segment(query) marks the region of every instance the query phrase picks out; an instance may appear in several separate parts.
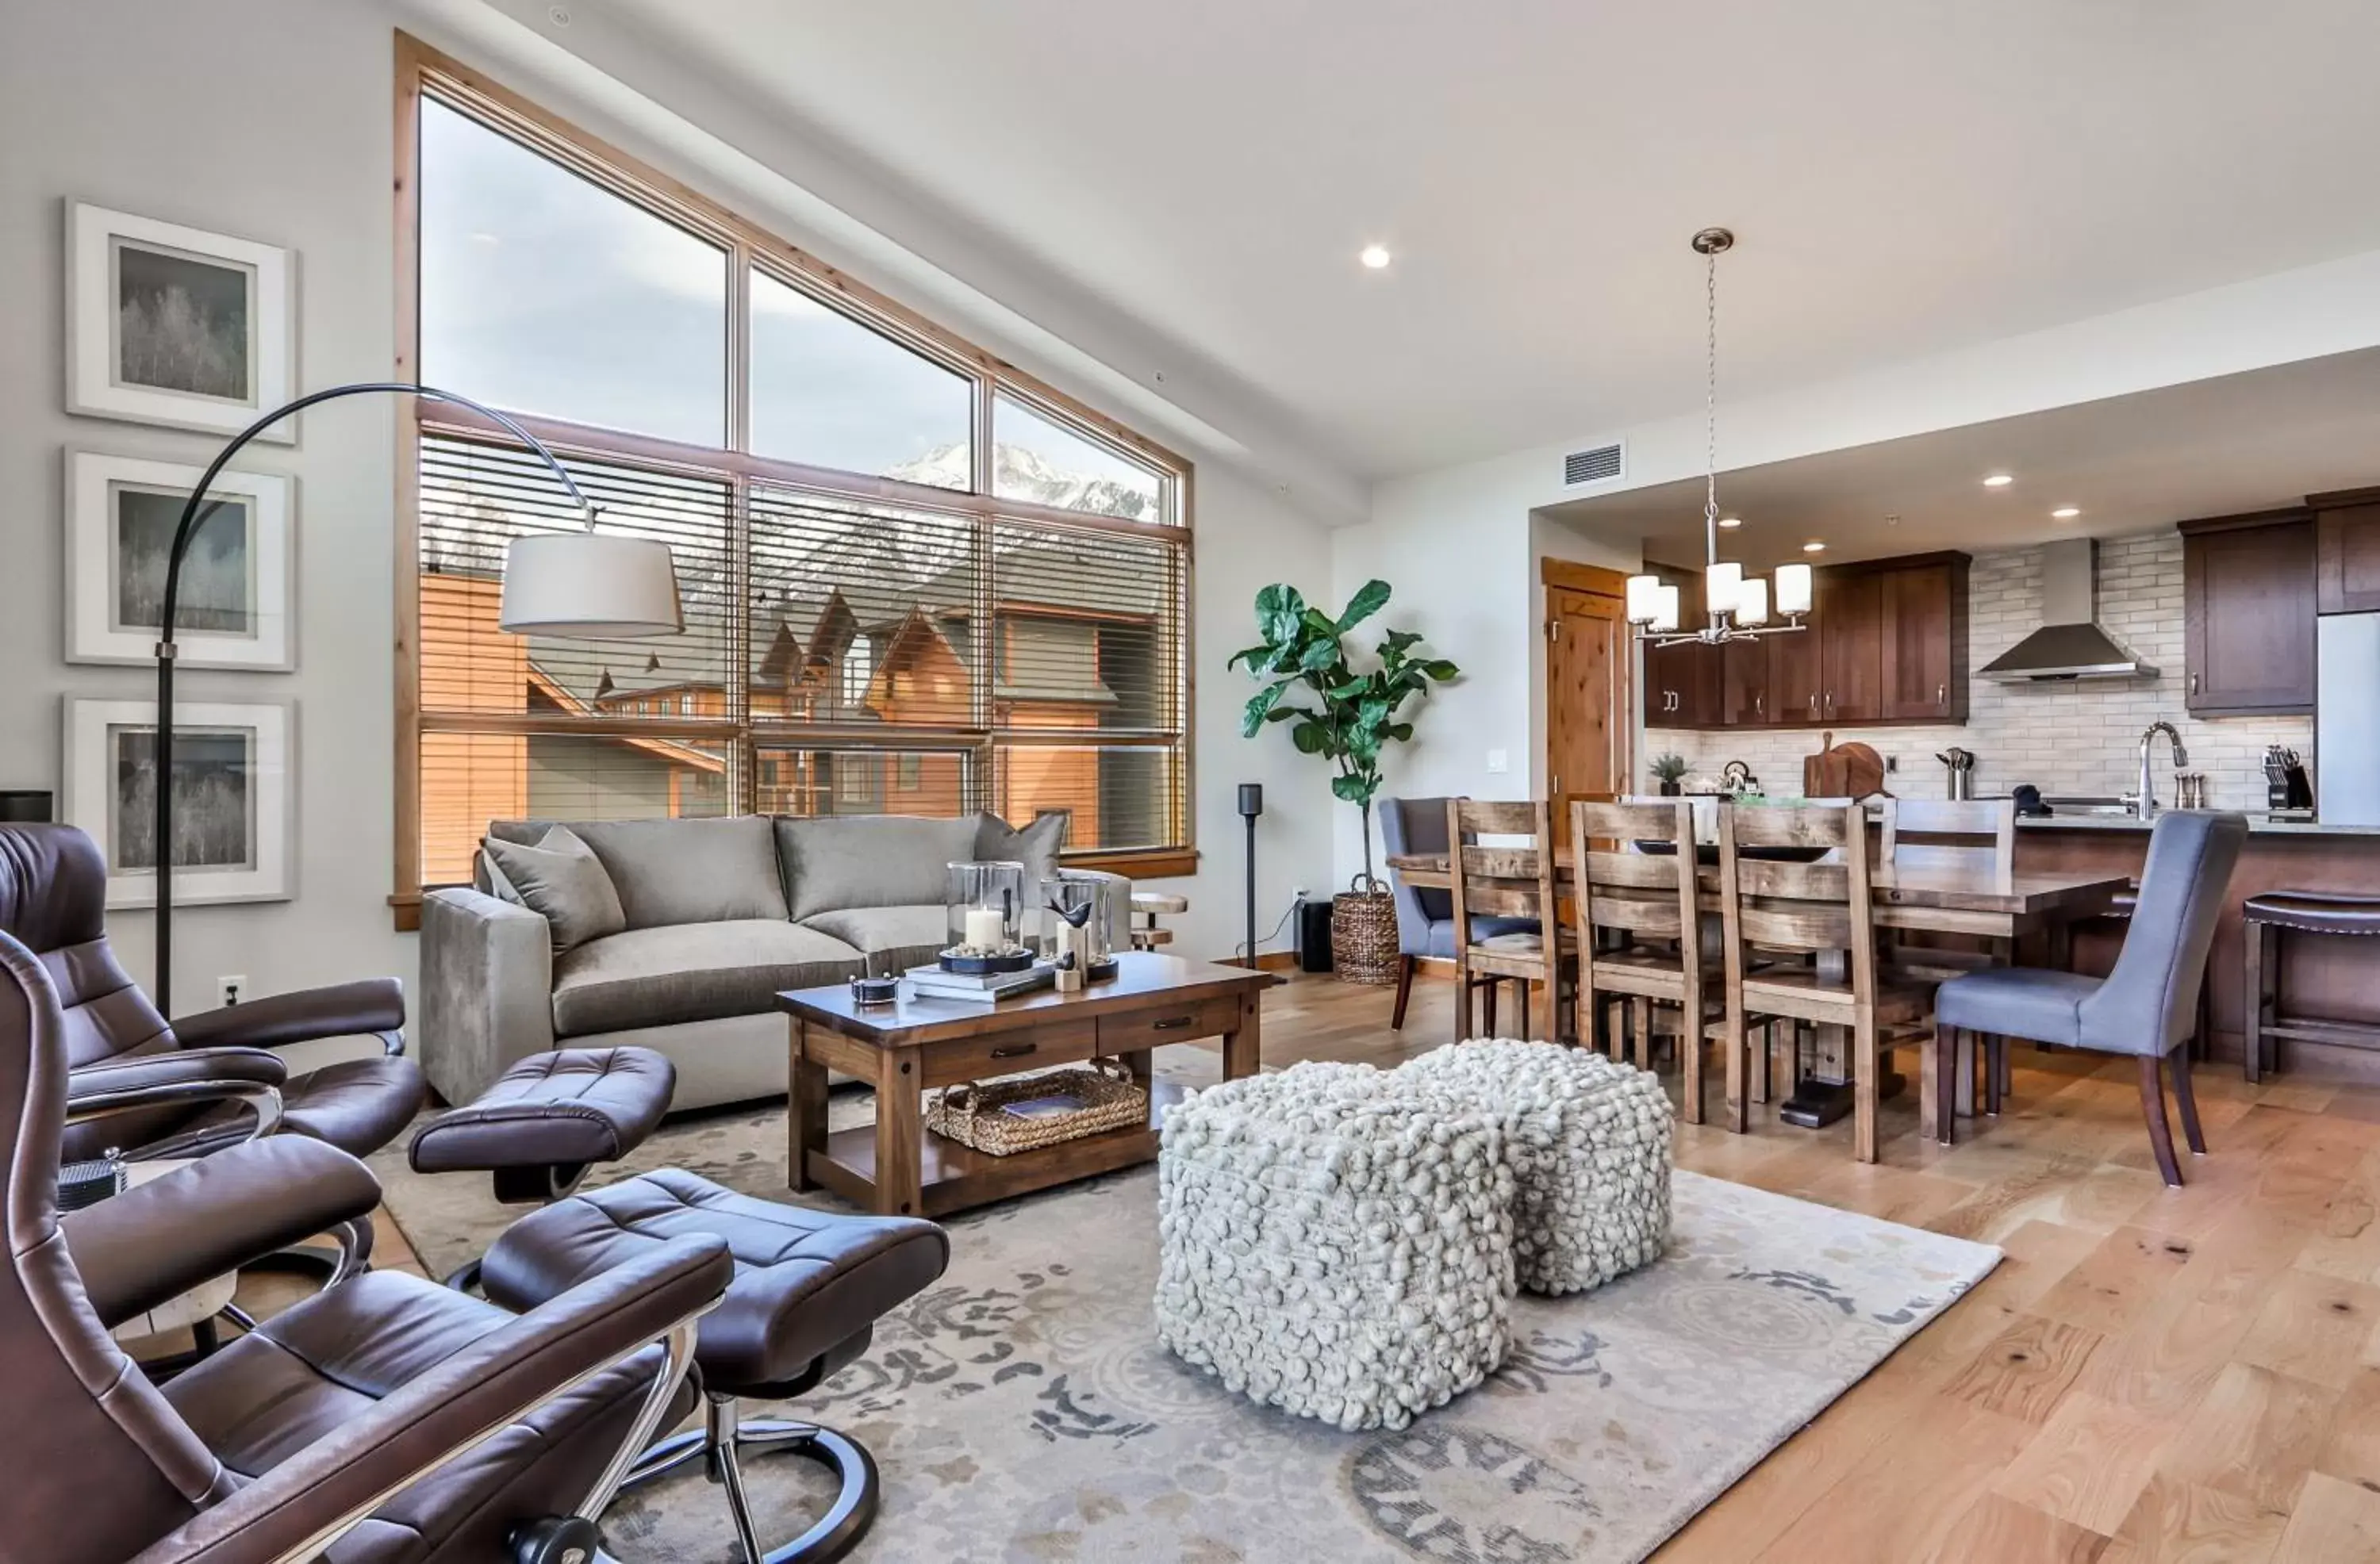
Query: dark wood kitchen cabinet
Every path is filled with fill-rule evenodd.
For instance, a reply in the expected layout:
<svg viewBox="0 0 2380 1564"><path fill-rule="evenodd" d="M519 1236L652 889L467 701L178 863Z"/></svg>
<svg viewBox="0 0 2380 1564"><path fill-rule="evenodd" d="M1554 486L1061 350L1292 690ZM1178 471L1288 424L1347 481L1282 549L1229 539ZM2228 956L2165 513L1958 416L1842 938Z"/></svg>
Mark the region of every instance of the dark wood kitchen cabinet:
<svg viewBox="0 0 2380 1564"><path fill-rule="evenodd" d="M1770 709L1769 695L1773 650L1781 638L1761 637L1730 641L1720 648L1722 724L1730 727L1754 727L1773 725L1780 720Z"/></svg>
<svg viewBox="0 0 2380 1564"><path fill-rule="evenodd" d="M2200 717L2311 712L2314 699L2317 546L2315 515L2300 509L2183 522L2185 697L2188 711Z"/></svg>
<svg viewBox="0 0 2380 1564"><path fill-rule="evenodd" d="M1645 725L1649 728L1696 729L1723 726L1721 649L1694 640L1651 650L1646 657Z"/></svg>
<svg viewBox="0 0 2380 1564"><path fill-rule="evenodd" d="M1880 574L1881 717L1895 722L1963 722L1967 718L1968 570L1964 556L1951 556L1937 563L1904 564Z"/></svg>
<svg viewBox="0 0 2380 1564"><path fill-rule="evenodd" d="M1821 637L1813 621L1805 618L1803 630L1768 637L1767 719L1745 725L1805 726L1819 722L1824 676Z"/></svg>
<svg viewBox="0 0 2380 1564"><path fill-rule="evenodd" d="M2316 540L2316 609L2324 614L2380 611L2380 488L2307 496L2307 503L2314 512Z"/></svg>
<svg viewBox="0 0 2380 1564"><path fill-rule="evenodd" d="M1822 722L1863 722L1879 721L1883 715L1882 575L1878 572L1846 568L1818 573L1814 596L1815 627L1821 645L1822 674L1819 710Z"/></svg>
<svg viewBox="0 0 2380 1564"><path fill-rule="evenodd" d="M1651 650L1645 657L1645 727L1653 729L1764 728L1963 721L1967 716L1968 561L1964 554L1944 552L1826 567L1815 572L1813 609L1803 630L1717 646L1691 643ZM1699 574L1656 567L1656 573L1681 588L1682 620L1691 626L1705 623Z"/></svg>

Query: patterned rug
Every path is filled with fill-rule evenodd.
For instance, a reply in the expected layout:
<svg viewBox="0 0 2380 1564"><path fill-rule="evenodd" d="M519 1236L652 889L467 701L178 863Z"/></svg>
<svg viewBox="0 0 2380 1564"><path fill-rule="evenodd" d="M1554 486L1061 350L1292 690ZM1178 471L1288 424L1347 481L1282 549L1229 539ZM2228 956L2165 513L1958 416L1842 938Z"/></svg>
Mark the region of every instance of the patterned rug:
<svg viewBox="0 0 2380 1564"><path fill-rule="evenodd" d="M883 1473L882 1514L856 1559L1050 1561L1153 1560L1536 1564L1640 1559L1989 1271L1998 1250L1679 1171L1673 1242L1663 1261L1583 1298L1515 1303L1512 1357L1488 1383L1397 1433L1349 1434L1245 1402L1154 1344L1149 1312L1157 1264L1153 1167L1096 1180L953 1218L952 1265L941 1282L879 1326L871 1352L796 1408L869 1446ZM694 1473L624 1497L604 1522L612 1551L625 1564L731 1564L738 1556L718 1491ZM753 1194L786 1200L782 1109L718 1114L666 1127L613 1176L672 1164ZM377 1159L392 1213L427 1265L439 1274L482 1249L512 1217L475 1177L411 1175L399 1155ZM762 1457L747 1468L764 1543L796 1535L827 1496L800 1461ZM836 1122L868 1121L865 1092L836 1096Z"/></svg>

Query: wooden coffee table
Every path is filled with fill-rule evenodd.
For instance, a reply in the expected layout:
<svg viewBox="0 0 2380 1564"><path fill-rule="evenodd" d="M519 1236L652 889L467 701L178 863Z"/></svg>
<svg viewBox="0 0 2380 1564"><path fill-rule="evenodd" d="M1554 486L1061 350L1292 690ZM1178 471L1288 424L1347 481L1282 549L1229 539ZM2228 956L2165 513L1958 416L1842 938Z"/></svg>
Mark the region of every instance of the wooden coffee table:
<svg viewBox="0 0 2380 1564"><path fill-rule="evenodd" d="M1157 1046L1220 1037L1226 1079L1253 1074L1260 1065L1260 992L1279 980L1269 973L1137 952L1119 953L1119 976L1070 995L1045 990L987 1006L905 996L893 1005L860 1007L843 985L779 993L777 1006L791 1016L791 1086L788 1106L790 1185L797 1193L823 1186L880 1214L939 1216L1152 1160L1158 1153L1160 1115L1182 1090L1152 1080L1151 1053ZM923 1129L924 1091L1043 1067L1084 1062L1096 1056L1118 1056L1151 1094L1148 1122L1005 1157L978 1152ZM877 1123L833 1133L826 1127L829 1070L875 1084Z"/></svg>

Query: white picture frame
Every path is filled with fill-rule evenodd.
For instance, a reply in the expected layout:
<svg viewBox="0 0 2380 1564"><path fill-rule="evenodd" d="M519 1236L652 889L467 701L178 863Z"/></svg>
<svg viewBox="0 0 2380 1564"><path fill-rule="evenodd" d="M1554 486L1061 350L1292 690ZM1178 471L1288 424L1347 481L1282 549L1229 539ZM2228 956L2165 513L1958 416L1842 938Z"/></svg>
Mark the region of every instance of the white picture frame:
<svg viewBox="0 0 2380 1564"><path fill-rule="evenodd" d="M165 558L183 504L204 473L200 466L70 449L66 455L66 661L71 663L151 665L154 660ZM297 668L296 480L288 476L225 469L209 492L223 507L203 516L186 560L176 617L177 661L184 668L287 673Z"/></svg>
<svg viewBox="0 0 2380 1564"><path fill-rule="evenodd" d="M226 434L237 432L294 395L297 346L296 255L289 249L70 200L66 223L67 408L69 413ZM295 444L298 433L292 418L260 433L261 440Z"/></svg>
<svg viewBox="0 0 2380 1564"><path fill-rule="evenodd" d="M177 818L177 841L202 833L194 854L177 855L174 886L176 905L284 901L296 896L292 868L295 829L295 702L176 702L176 770L196 793ZM64 705L64 818L97 842L107 867L106 908L113 910L154 906L153 761L141 778L141 739L153 743L156 702L68 697Z"/></svg>

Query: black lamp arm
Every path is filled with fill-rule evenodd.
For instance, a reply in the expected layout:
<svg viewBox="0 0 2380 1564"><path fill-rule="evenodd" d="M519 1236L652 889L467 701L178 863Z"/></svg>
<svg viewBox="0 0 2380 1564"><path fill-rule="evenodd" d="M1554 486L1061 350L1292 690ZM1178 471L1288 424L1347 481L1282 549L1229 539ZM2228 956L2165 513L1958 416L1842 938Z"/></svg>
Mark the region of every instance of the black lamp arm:
<svg viewBox="0 0 2380 1564"><path fill-rule="evenodd" d="M158 670L154 758L153 855L155 862L155 967L152 976L153 996L159 1012L172 1015L171 988L172 777L175 640L179 582L187 552L199 527L224 502L201 503L225 465L258 435L283 419L316 404L359 394L398 394L455 405L471 410L501 426L541 459L585 514L588 529L593 530L597 511L553 453L515 418L457 394L408 382L347 383L307 394L265 414L238 433L212 461L186 502L171 543L161 601L159 637L155 647Z"/></svg>

